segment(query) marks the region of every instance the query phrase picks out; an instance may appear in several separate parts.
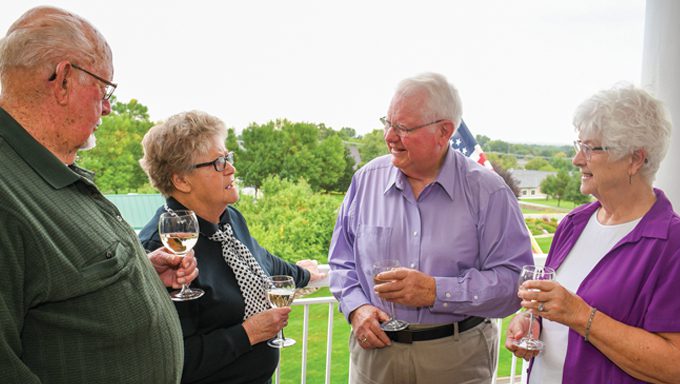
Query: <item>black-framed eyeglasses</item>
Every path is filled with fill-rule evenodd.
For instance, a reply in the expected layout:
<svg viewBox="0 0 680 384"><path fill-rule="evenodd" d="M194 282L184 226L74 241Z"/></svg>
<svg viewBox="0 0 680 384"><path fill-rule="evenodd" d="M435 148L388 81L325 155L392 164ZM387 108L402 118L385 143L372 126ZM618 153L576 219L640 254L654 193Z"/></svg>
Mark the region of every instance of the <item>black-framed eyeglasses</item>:
<svg viewBox="0 0 680 384"><path fill-rule="evenodd" d="M91 76L105 84L105 89L104 93L103 100L110 100L110 99L114 92L117 87L117 84L109 81L81 67L75 64L71 63L72 67L81 71ZM48 80L51 81L55 80L57 75L55 71Z"/></svg>
<svg viewBox="0 0 680 384"><path fill-rule="evenodd" d="M575 140L573 143L576 154L582 151L585 157L588 162L591 158L593 151L606 151L610 149L610 147L604 146L596 146L594 147L582 142L579 140Z"/></svg>
<svg viewBox="0 0 680 384"><path fill-rule="evenodd" d="M222 172L226 168L226 164L228 163L233 165L234 161L234 156L233 152L229 152L225 155L219 157L212 161L192 165L192 169L209 166L212 165L217 172Z"/></svg>
<svg viewBox="0 0 680 384"><path fill-rule="evenodd" d="M387 133L391 127L397 135L401 137L405 137L410 133L416 130L435 124L448 120L446 119L440 119L424 124L415 127L407 128L400 124L394 124L387 119L387 117L383 117L379 119L383 126L384 132Z"/></svg>

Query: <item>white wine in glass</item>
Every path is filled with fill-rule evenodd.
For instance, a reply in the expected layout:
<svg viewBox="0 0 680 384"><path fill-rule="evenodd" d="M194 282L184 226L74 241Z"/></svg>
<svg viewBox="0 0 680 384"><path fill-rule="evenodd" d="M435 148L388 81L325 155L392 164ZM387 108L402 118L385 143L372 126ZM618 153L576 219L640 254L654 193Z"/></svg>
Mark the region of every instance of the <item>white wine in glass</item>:
<svg viewBox="0 0 680 384"><path fill-rule="evenodd" d="M183 257L188 254L198 241L199 231L199 226L197 218L194 212L189 210L177 210L162 213L159 219L159 235L164 246L174 254ZM183 284L182 289L171 292L170 296L173 301L184 301L196 299L203 295L204 291L200 289L191 289L187 284Z"/></svg>
<svg viewBox="0 0 680 384"><path fill-rule="evenodd" d="M376 286L390 281L381 280L377 278L377 275L383 272L390 271L400 266L399 260L394 259L386 259L375 262L372 266L373 281ZM389 302L386 304L386 300L381 299L383 305L389 305L389 310L390 318L388 321L381 323L381 328L386 331L397 331L402 330L408 327L409 323L403 320L396 319L395 316L394 302Z"/></svg>
<svg viewBox="0 0 680 384"><path fill-rule="evenodd" d="M277 308L286 307L291 305L294 299L296 287L293 277L284 275L276 275L270 277L269 286L267 289L267 297L272 307ZM274 339L268 341L268 346L275 348L282 348L294 345L296 341L290 338L285 338L283 335L283 331L281 330Z"/></svg>
<svg viewBox="0 0 680 384"><path fill-rule="evenodd" d="M536 280L555 280L555 270L549 267L529 265L527 265L522 268L518 282L520 287L525 281ZM527 334L519 340L515 340L513 344L523 349L542 351L544 348L544 342L534 337L532 331L534 319L533 312L527 311L529 314L529 326Z"/></svg>

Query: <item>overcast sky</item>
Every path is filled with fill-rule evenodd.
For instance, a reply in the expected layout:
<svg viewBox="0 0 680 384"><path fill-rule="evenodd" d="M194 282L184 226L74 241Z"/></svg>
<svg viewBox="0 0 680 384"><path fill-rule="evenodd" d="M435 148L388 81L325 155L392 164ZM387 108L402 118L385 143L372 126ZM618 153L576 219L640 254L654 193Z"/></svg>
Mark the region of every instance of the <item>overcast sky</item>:
<svg viewBox="0 0 680 384"><path fill-rule="evenodd" d="M384 115L397 81L424 71L442 72L459 90L463 101L463 117L473 133L513 142L568 144L574 137L571 119L575 105L596 91L622 81L640 84L644 26L645 0L468 0L432 1L356 0L332 1L315 0L181 1L106 1L65 0L49 2L87 18L105 35L114 52L116 95L122 102L135 98L148 107L152 119L159 120L185 110L200 109L222 118L228 126L241 130L251 122L262 123L278 118L326 124L333 128L352 127L362 134L380 127L378 118ZM26 10L45 1L4 1L0 8L0 28L3 36L10 24Z"/></svg>

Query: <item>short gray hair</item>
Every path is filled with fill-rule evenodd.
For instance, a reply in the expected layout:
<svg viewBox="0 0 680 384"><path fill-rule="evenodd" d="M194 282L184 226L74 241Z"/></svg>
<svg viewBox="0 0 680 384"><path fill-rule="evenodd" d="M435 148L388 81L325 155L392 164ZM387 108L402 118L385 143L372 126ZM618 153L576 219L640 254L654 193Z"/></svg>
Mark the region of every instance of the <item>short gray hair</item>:
<svg viewBox="0 0 680 384"><path fill-rule="evenodd" d="M645 91L628 84L619 84L610 89L601 91L597 93L579 105L576 110L573 121L577 133L588 139L601 139L602 145L609 148L610 158L615 161L640 149L645 150L647 161L641 169L641 176L651 184L660 165L667 152L672 126L669 116L662 103Z"/></svg>
<svg viewBox="0 0 680 384"><path fill-rule="evenodd" d="M163 195L168 196L175 190L172 180L172 174L183 174L190 171L197 157L208 152L216 139L225 140L227 136L227 130L223 122L218 118L201 111L190 111L173 115L166 121L152 127L145 135L142 141L144 156L139 162L141 166L148 176L151 184L160 191Z"/></svg>
<svg viewBox="0 0 680 384"><path fill-rule="evenodd" d="M60 8L43 6L33 8L26 12L10 26L5 37L0 40L0 79L4 84L8 69L14 67L33 68L47 72L53 70L57 63L63 60L93 64L102 59L112 61L112 52L104 37L86 20L81 17Z"/></svg>
<svg viewBox="0 0 680 384"><path fill-rule="evenodd" d="M401 94L408 94L421 91L425 91L428 96L426 113L432 119L443 118L453 121L455 130L459 127L462 117L462 103L457 89L451 84L447 80L443 75L435 73L427 72L402 80L397 87L396 93Z"/></svg>

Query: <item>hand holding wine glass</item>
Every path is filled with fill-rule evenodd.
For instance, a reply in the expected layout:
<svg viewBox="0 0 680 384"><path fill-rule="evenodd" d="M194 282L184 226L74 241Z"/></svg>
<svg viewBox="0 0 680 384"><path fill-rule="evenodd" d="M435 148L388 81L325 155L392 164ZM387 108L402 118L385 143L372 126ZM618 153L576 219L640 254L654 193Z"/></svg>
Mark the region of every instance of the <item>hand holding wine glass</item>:
<svg viewBox="0 0 680 384"><path fill-rule="evenodd" d="M376 277L379 273L390 271L400 266L399 260L393 259L385 259L376 262L373 264L372 269L373 279L374 285L377 285L389 282L389 281L380 280ZM394 302L388 302L389 307L390 319L391 320L381 323L381 328L386 331L397 331L402 330L408 327L409 323L403 320L396 319L395 315ZM385 300L381 299L384 307L386 305Z"/></svg>
<svg viewBox="0 0 680 384"><path fill-rule="evenodd" d="M524 282L532 280L555 280L555 273L554 269L547 267L527 265L522 268L519 279L519 286L521 286ZM514 345L520 348L532 351L541 351L544 347L544 343L533 336L534 316L531 311L527 311L529 318L528 332L525 336L518 340L514 341ZM543 303L539 303L539 313Z"/></svg>
<svg viewBox="0 0 680 384"><path fill-rule="evenodd" d="M159 233L161 240L165 247L173 253L182 257L189 253L198 241L199 227L197 218L194 212L189 210L177 210L162 213L159 220ZM204 294L203 290L189 288L188 284L183 284L181 290L171 292L170 296L173 301L184 301L196 299L200 297Z"/></svg>
<svg viewBox="0 0 680 384"><path fill-rule="evenodd" d="M278 308L291 306L294 298L296 287L293 277L282 275L276 275L270 277L269 287L267 289L267 297L272 307ZM281 329L276 337L268 342L268 346L275 348L282 348L294 345L296 341L290 338L285 338L283 335L283 331Z"/></svg>

